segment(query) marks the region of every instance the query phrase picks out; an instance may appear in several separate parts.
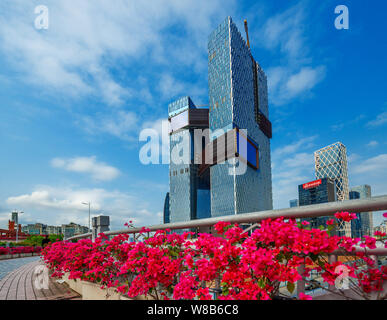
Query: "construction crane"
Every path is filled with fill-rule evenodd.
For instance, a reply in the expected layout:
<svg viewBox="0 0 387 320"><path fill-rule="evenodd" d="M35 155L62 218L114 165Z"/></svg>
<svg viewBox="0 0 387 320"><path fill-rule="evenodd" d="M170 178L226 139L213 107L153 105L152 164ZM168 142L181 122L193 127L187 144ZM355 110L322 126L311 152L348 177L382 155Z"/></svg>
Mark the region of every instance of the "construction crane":
<svg viewBox="0 0 387 320"><path fill-rule="evenodd" d="M249 49L250 47L249 37L248 30L248 25L247 20L244 20L245 31L246 33L247 41L247 45Z"/></svg>

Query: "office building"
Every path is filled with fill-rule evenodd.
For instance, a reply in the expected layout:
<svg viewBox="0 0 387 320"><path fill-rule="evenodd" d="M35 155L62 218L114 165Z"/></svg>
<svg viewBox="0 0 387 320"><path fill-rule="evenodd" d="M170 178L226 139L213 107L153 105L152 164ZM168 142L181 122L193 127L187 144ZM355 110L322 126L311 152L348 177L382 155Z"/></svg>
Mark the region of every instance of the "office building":
<svg viewBox="0 0 387 320"><path fill-rule="evenodd" d="M169 201L169 193L167 193L165 198L164 207L163 213L164 211L163 218L163 223L166 224L170 223L170 218Z"/></svg>
<svg viewBox="0 0 387 320"><path fill-rule="evenodd" d="M270 142L272 131L268 110L267 78L261 67L254 59L248 46L230 17L227 17L221 25L211 33L208 44L209 56L209 110L197 108L188 96L169 104L169 120L171 125L170 138L170 151L171 155L169 205L163 207L169 209L170 222L175 222L237 214L272 209L272 196ZM176 150L182 142L189 146L189 155L184 157L186 161L175 162ZM204 130L199 141L199 146L195 134L198 129ZM168 211L164 210L166 219Z"/></svg>
<svg viewBox="0 0 387 320"><path fill-rule="evenodd" d="M40 223L36 223L34 224L30 224L23 226L22 227L22 232L27 234L30 235L46 235L47 233L47 225Z"/></svg>
<svg viewBox="0 0 387 320"><path fill-rule="evenodd" d="M209 175L198 175L199 165L194 162L195 155L193 150L195 129L203 130L208 129L208 109L197 109L190 97L183 97L169 105L170 139L170 191L168 196L169 200L169 206L165 205L166 214L165 218L171 222L182 222L210 216ZM181 152L184 155L180 156Z"/></svg>
<svg viewBox="0 0 387 320"><path fill-rule="evenodd" d="M272 209L272 188L271 173L270 140L272 136L272 127L269 120L267 79L262 68L252 55L249 45L245 41L230 17L227 17L219 27L211 33L208 44L209 56L209 106L210 110L209 125L211 132L215 132L220 129L228 133L227 140L231 136L236 143L235 149L239 160L247 163L247 171L243 174L237 174L239 165L235 158L235 153L231 154L227 151L226 155L210 168L211 182L211 215L214 217L259 211ZM240 150L243 143L246 147L246 151ZM211 142L220 137L211 136ZM228 159L221 164L222 159ZM243 133L242 129L248 131Z"/></svg>
<svg viewBox="0 0 387 320"><path fill-rule="evenodd" d="M298 187L299 197L299 205L301 206L312 205L336 201L335 180L327 178L323 178L314 181L299 185ZM316 218L306 218L305 221L311 222L311 228L317 228L320 226L326 226L326 221L331 217L320 217Z"/></svg>
<svg viewBox="0 0 387 320"><path fill-rule="evenodd" d="M361 222L361 233L363 237L365 235L372 236L373 228L373 212L363 212L365 213L360 213L359 215ZM372 194L371 193L371 187L368 185L359 185L361 186L356 186L351 188L350 190L350 194L351 196L351 192L353 197L355 195L359 197L353 198L350 197L350 199L364 199L371 198Z"/></svg>
<svg viewBox="0 0 387 320"><path fill-rule="evenodd" d="M289 203L290 208L297 207L299 206L299 200L297 199L292 199L294 200L290 200Z"/></svg>
<svg viewBox="0 0 387 320"><path fill-rule="evenodd" d="M64 238L66 239L73 236L78 235L84 234L89 232L89 231L88 227L85 227L72 222L69 224L62 224L61 228Z"/></svg>
<svg viewBox="0 0 387 320"><path fill-rule="evenodd" d="M316 179L329 178L334 180L336 188L336 195L337 201L349 200L348 174L347 163L347 158L346 147L340 142L339 142L323 148L315 152L314 156L315 158L315 165ZM341 235L351 236L351 222L341 222L338 231L340 236Z"/></svg>

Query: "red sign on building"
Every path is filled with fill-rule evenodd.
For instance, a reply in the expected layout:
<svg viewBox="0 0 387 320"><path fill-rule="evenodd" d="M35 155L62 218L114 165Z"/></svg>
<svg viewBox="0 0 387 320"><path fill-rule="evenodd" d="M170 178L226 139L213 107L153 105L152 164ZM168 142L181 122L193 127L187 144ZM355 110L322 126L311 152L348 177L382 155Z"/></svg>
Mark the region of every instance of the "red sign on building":
<svg viewBox="0 0 387 320"><path fill-rule="evenodd" d="M321 179L319 180L314 181L304 184L303 185L303 189L307 190L306 189L314 188L320 185L321 185L322 181Z"/></svg>

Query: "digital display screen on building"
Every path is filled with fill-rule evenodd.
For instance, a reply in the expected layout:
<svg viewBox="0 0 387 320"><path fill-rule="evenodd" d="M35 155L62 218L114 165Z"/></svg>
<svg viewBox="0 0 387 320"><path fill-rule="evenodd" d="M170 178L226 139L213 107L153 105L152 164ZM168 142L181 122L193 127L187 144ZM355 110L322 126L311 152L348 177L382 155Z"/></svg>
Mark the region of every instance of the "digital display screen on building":
<svg viewBox="0 0 387 320"><path fill-rule="evenodd" d="M240 157L246 160L249 165L256 169L260 168L259 167L259 158L258 149L252 142L252 141L245 136L237 130L236 129L237 145L237 151Z"/></svg>
<svg viewBox="0 0 387 320"><path fill-rule="evenodd" d="M189 123L188 110L185 111L171 118L170 121L171 125L170 126L170 133L174 132L180 129L189 125Z"/></svg>
<svg viewBox="0 0 387 320"><path fill-rule="evenodd" d="M304 190L314 188L322 184L322 180L320 179L321 180L317 180L304 184L303 185L303 189L306 189Z"/></svg>

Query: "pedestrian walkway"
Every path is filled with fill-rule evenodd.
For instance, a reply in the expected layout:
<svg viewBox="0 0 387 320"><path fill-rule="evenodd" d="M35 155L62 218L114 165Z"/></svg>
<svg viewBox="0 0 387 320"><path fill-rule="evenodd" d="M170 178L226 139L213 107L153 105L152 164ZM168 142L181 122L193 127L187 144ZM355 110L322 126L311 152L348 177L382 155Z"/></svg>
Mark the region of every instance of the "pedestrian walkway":
<svg viewBox="0 0 387 320"><path fill-rule="evenodd" d="M64 283L59 283L54 279L50 277L47 278L47 282L48 286L45 288L41 285L36 285L36 280L37 276L36 271L39 266L44 265L38 257L23 258L23 259L0 261L0 269L3 270L0 282L0 300L76 300L80 298L78 294L73 291Z"/></svg>
<svg viewBox="0 0 387 320"><path fill-rule="evenodd" d="M5 260L1 260L0 263L0 280L4 278L8 273L28 263L37 261L41 258L37 257L30 257L26 258L15 259Z"/></svg>

